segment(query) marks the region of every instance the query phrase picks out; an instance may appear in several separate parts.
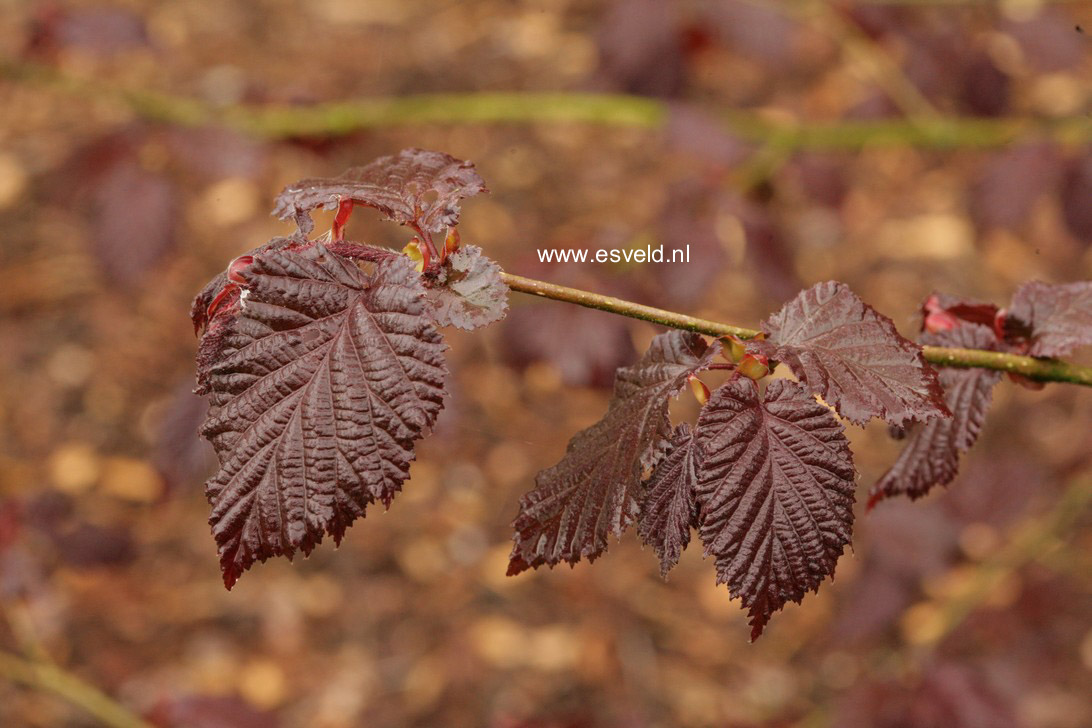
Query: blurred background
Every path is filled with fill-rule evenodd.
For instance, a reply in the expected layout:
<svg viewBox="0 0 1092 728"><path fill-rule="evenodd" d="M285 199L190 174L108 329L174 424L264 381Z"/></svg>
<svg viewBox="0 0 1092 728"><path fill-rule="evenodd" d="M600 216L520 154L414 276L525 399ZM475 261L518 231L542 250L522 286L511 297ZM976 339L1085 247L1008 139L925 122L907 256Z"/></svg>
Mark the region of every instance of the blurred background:
<svg viewBox="0 0 1092 728"><path fill-rule="evenodd" d="M1092 3L901 0L766 3L723 0L481 0L147 1L1 2L0 35L0 726L336 727L413 725L560 728L670 726L938 726L1067 728L1092 725L1092 579L1089 519L1092 393L1057 384L1035 393L1002 381L984 435L954 484L920 502L887 501L865 516L863 496L899 451L882 425L850 429L861 479L856 536L832 583L780 613L752 646L743 614L693 545L665 584L653 554L630 533L596 564L505 578L511 519L535 472L558 461L569 437L604 411L614 368L632 362L658 329L643 323L514 294L509 319L474 335L449 330L452 393L435 434L420 446L411 479L386 515L374 508L337 550L327 542L308 559L260 564L229 594L222 586L202 486L215 461L196 433L206 405L194 395L189 299L233 257L293 228L267 215L281 186L303 177L329 175L414 145L474 160L493 193L464 204L462 239L482 246L508 270L749 327L805 286L835 277L915 335L917 306L933 290L1005 303L1019 282L1092 279ZM542 266L535 249L659 245L692 247L691 264ZM408 235L360 210L349 226L349 237L402 247Z"/></svg>

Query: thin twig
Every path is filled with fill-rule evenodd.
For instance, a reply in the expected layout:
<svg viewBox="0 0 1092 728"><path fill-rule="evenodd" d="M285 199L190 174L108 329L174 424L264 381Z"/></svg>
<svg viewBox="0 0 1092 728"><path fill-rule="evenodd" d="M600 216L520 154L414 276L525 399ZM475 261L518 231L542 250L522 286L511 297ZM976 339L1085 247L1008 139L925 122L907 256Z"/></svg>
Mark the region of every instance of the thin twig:
<svg viewBox="0 0 1092 728"><path fill-rule="evenodd" d="M93 686L51 663L25 659L0 650L0 678L19 683L53 694L82 709L105 725L114 728L153 728L150 724Z"/></svg>
<svg viewBox="0 0 1092 728"><path fill-rule="evenodd" d="M734 336L744 339L752 339L761 332L677 313L616 298L502 272L501 276L506 285L512 290L605 311L670 327L715 336Z"/></svg>
<svg viewBox="0 0 1092 728"><path fill-rule="evenodd" d="M511 290L601 310L674 328L714 336L732 335L742 339L750 339L759 335L760 331L694 317L625 300L502 272L501 277ZM969 368L982 368L1023 375L1035 381L1072 383L1092 387L1092 368L1054 359L1041 359L1013 354L983 350L926 346L923 350L925 359L934 365Z"/></svg>
<svg viewBox="0 0 1092 728"><path fill-rule="evenodd" d="M838 43L848 58L864 70L902 112L917 123L927 123L928 119L939 116L937 110L885 51L839 8L829 3L829 0L812 0L801 5L792 4L774 5L787 14L810 21Z"/></svg>
<svg viewBox="0 0 1092 728"><path fill-rule="evenodd" d="M1014 529L1005 540L1005 545L976 567L970 582L951 596L939 599L937 621L933 629L926 634L924 642L935 644L958 627L965 619L986 602L1003 581L1024 566L1041 559L1066 538L1092 502L1092 480L1085 477L1072 481L1050 511L1042 516L1032 518Z"/></svg>

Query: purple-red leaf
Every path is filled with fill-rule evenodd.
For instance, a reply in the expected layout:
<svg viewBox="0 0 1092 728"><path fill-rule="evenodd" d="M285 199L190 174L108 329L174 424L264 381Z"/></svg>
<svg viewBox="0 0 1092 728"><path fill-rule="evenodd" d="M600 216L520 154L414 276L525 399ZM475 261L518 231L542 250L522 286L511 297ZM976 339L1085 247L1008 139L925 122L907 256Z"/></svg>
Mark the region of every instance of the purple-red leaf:
<svg viewBox="0 0 1092 728"><path fill-rule="evenodd" d="M926 299L921 308L922 318L922 330L932 333L950 331L966 322L982 325L988 328L994 327L1000 309L993 304L969 300L942 293L933 293Z"/></svg>
<svg viewBox="0 0 1092 728"><path fill-rule="evenodd" d="M1082 282L1054 285L1033 281L1022 286L1014 296L1008 317L1028 330L1029 355L1043 357L1055 357L1068 355L1076 348L1092 344L1092 282Z"/></svg>
<svg viewBox="0 0 1092 728"><path fill-rule="evenodd" d="M843 428L834 415L798 383L782 379L771 381L762 399L755 381L737 378L717 389L699 416L696 437L704 455L697 465L699 526L705 554L715 556L718 583L727 583L732 597L740 597L751 618L752 640L759 636L771 615L789 601L800 602L808 590L817 591L821 582L834 573L837 560L852 536L855 470Z"/></svg>
<svg viewBox="0 0 1092 728"><path fill-rule="evenodd" d="M647 484L638 524L638 531L643 542L653 548L661 563L661 574L666 579L668 572L677 564L682 552L689 545L691 528L696 525L697 513L695 495L696 479L695 462L700 459L700 451L689 426L683 423L676 430L668 453L655 468Z"/></svg>
<svg viewBox="0 0 1092 728"><path fill-rule="evenodd" d="M400 256L377 263L372 275L320 245L299 249L284 248L255 253L253 262L238 272L245 281L232 313L213 317L219 332L216 351L206 353L204 378L212 406L201 433L215 445L221 469L205 486L213 510L210 520L219 548L225 584L229 587L254 561L301 551L308 554L327 532L339 541L347 527L375 500L388 505L407 477L415 441L427 433L443 405L445 369L442 338L432 324L421 281L408 260Z"/></svg>
<svg viewBox="0 0 1092 728"><path fill-rule="evenodd" d="M709 346L696 334L673 331L656 336L643 358L633 366L618 370L615 382L614 396L603 419L573 437L561 462L537 475L535 489L523 496L514 526L514 545L508 570L509 576L544 563L552 567L563 560L573 564L586 556L591 562L607 549L609 533L619 537L638 515L643 470L654 466L672 434L667 402L685 386L688 375L706 368L718 351L718 345Z"/></svg>
<svg viewBox="0 0 1092 728"><path fill-rule="evenodd" d="M946 367L939 374L947 405L952 413L952 418L936 418L927 422L911 424L907 429L904 448L891 468L870 490L869 508L888 496L905 495L913 499L923 496L935 486L949 484L957 475L960 455L970 449L976 441L988 411L993 387L1000 377L998 372L978 368L961 369ZM923 341L930 345L961 348L997 349L997 339L992 330L978 324L964 323L950 331L923 335Z"/></svg>
<svg viewBox="0 0 1092 728"><path fill-rule="evenodd" d="M299 234L288 237L277 237L229 263L227 269L211 279L192 301L190 313L195 332L200 338L196 359L196 394L205 394L209 393L208 380L212 367L218 363L223 346L223 339L239 311L240 298L242 289L238 283L228 279L232 271L241 272L239 262L248 258L253 261L254 257L266 252L301 249L309 243Z"/></svg>
<svg viewBox="0 0 1092 728"><path fill-rule="evenodd" d="M923 420L948 414L935 372L926 364L919 346L899 335L892 321L862 301L844 284L832 281L818 284L802 292L763 324L769 340L749 342L748 348L788 365L810 392L818 394L848 420L862 425L874 416L897 426L911 419Z"/></svg>
<svg viewBox="0 0 1092 728"><path fill-rule="evenodd" d="M320 207L329 210L336 209L343 200L376 209L389 219L429 233L440 232L459 223L459 200L487 191L484 182L475 170L473 164L439 152L411 148L394 155L380 158L365 166L350 169L338 177L305 179L286 187L277 198L273 214L284 220L294 218L303 234L309 233L315 227L309 212Z"/></svg>
<svg viewBox="0 0 1092 728"><path fill-rule="evenodd" d="M500 278L501 269L494 261L482 255L482 250L475 246L463 246L446 259L428 293L435 321L441 326L452 326L465 330L472 330L495 322L503 318L507 311L508 288Z"/></svg>

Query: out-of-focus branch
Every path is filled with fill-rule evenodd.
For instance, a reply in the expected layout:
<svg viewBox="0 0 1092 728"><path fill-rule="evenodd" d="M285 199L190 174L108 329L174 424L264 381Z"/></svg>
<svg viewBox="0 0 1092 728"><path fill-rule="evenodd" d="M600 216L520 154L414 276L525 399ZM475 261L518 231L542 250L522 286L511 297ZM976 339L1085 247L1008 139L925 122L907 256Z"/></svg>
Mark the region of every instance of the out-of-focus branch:
<svg viewBox="0 0 1092 728"><path fill-rule="evenodd" d="M567 92L481 92L415 95L320 103L307 106L247 105L220 107L196 99L127 87L105 81L76 78L37 64L0 62L0 78L72 95L117 103L146 119L187 126L222 125L250 135L267 138L328 137L348 134L362 129L433 124L580 123L659 130L666 126L671 115L669 102L634 95ZM939 116L927 119L849 120L826 122L794 122L745 111L730 111L717 115L727 130L744 139L782 149L856 149L864 146L905 145L934 148L1003 146L1024 138L1044 138L1073 143L1092 141L1092 119L1081 117L1065 119L986 119Z"/></svg>
<svg viewBox="0 0 1092 728"><path fill-rule="evenodd" d="M904 114L920 123L927 119L937 117L938 113L931 103L902 71L885 50L863 32L860 27L827 0L811 0L805 3L781 6L795 16L808 21L836 40L851 61L869 75L872 79Z"/></svg>
<svg viewBox="0 0 1092 728"><path fill-rule="evenodd" d="M53 694L82 709L105 725L114 728L153 728L150 724L96 688L54 664L42 661L25 659L0 650L0 678Z"/></svg>
<svg viewBox="0 0 1092 728"><path fill-rule="evenodd" d="M910 620L908 637L913 642L924 645L936 644L955 629L978 608L989 602L991 597L1013 574L1026 565L1044 558L1066 539L1077 522L1092 502L1092 479L1081 477L1071 482L1051 510L1043 515L1031 518L1014 528L1011 534L1004 538L1004 545L998 551L975 566L967 578L932 601L917 606L909 613L918 615Z"/></svg>

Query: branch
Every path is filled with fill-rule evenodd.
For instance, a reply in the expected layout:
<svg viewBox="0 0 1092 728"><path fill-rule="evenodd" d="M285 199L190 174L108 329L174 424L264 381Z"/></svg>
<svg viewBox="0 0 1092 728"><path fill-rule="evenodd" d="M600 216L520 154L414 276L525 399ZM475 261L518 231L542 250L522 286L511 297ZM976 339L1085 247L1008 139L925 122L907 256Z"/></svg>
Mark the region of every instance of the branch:
<svg viewBox="0 0 1092 728"><path fill-rule="evenodd" d="M675 328L713 336L732 335L744 340L759 336L759 331L690 316L612 297L502 272L501 277L511 290L592 308ZM984 350L925 346L923 350L925 359L934 365L969 368L983 368L1023 375L1035 381L1072 383L1092 387L1092 368L1054 359L1040 359L1032 357Z"/></svg>
<svg viewBox="0 0 1092 728"><path fill-rule="evenodd" d="M1027 564L1044 559L1066 542L1092 502L1092 480L1084 476L1072 481L1049 512L1029 519L1013 528L1005 539L1005 545L973 568L968 580L930 602L924 603L926 619L919 619L917 627L907 635L913 643L935 645L953 631L977 609L984 605L1005 581Z"/></svg>
<svg viewBox="0 0 1092 728"><path fill-rule="evenodd" d="M150 724L91 685L51 663L25 659L0 650L0 677L51 693L82 709L105 725L114 728L151 728Z"/></svg>
<svg viewBox="0 0 1092 728"><path fill-rule="evenodd" d="M273 139L316 136L332 138L371 128L436 124L471 124L571 122L661 130L669 124L672 106L669 102L635 95L564 92L480 92L414 95L321 103L308 106L266 105L216 106L203 101L90 79L76 78L39 64L0 62L0 78L50 88L71 95L111 101L146 119L186 126L220 125L254 136ZM1081 116L1065 119L985 119L939 116L926 119L850 120L827 122L774 120L754 112L732 111L716 115L728 131L745 140L784 149L856 149L866 146L899 145L940 148L1004 146L1022 138L1035 137L1077 144L1092 139L1092 119Z"/></svg>

